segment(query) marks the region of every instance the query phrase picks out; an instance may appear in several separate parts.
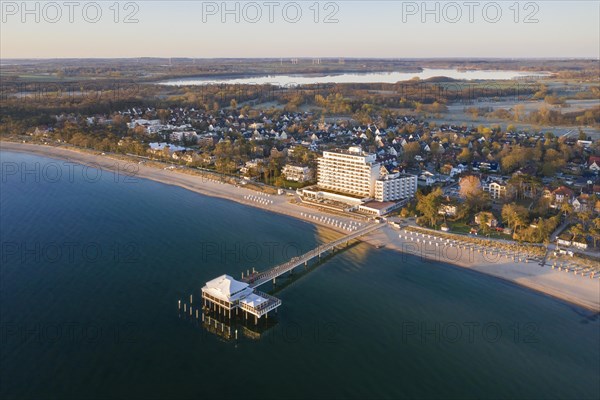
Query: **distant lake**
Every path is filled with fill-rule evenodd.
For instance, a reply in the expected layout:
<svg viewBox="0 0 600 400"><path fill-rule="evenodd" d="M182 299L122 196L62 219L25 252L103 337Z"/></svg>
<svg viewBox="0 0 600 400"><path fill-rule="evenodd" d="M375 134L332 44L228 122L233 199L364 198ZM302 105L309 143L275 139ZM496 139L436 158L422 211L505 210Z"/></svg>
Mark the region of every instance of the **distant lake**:
<svg viewBox="0 0 600 400"><path fill-rule="evenodd" d="M531 75L547 75L547 73L525 71L491 70L462 71L455 69L424 69L420 72L384 72L362 73L320 74L274 75L268 75L236 78L230 77L215 78L207 77L195 77L175 79L159 82L159 84L171 86L196 85L235 84L270 84L280 86L289 86L315 84L340 83L395 83L401 81L405 81L415 78L425 79L442 76L460 80L508 80Z"/></svg>

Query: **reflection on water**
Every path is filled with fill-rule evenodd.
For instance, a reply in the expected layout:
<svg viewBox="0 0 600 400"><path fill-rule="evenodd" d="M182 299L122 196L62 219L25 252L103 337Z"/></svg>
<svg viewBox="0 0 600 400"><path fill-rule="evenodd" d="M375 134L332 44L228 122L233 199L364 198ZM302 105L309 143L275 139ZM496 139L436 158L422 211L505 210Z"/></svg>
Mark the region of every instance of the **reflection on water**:
<svg viewBox="0 0 600 400"><path fill-rule="evenodd" d="M275 313L267 318L262 318L255 322L254 318L248 319L243 317L243 315L235 315L231 318L221 315L217 312L211 312L207 310L201 310L185 304L186 312L181 309L178 312L178 318L188 322L194 327L216 336L228 342L236 342L244 337L253 340L258 340L268 331L276 325L278 321Z"/></svg>

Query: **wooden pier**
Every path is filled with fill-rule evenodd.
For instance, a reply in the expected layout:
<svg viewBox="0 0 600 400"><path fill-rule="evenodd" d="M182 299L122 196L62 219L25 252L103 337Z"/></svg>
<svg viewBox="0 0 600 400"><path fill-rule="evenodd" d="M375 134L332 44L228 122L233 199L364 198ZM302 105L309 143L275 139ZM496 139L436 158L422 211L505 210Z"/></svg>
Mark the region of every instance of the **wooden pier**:
<svg viewBox="0 0 600 400"><path fill-rule="evenodd" d="M334 249L349 242L383 227L385 223L375 223L367 226L351 233L341 238L326 244L320 246L300 256L295 257L288 261L262 272L255 272L245 277L242 275L242 281L248 283L251 288L256 288L288 272L301 265L305 265L314 258L321 257L323 253Z"/></svg>
<svg viewBox="0 0 600 400"><path fill-rule="evenodd" d="M315 258L320 258L323 254L349 242L383 227L385 223L374 223L353 232L343 237L309 251L301 256L295 257L288 261L262 272L254 272L244 277L242 272L242 279L238 281L226 274L218 277L206 283L202 290L202 321L205 321L204 312L213 313L228 319L234 318L241 311L245 320L250 316L254 317L255 325L263 317L267 320L270 312L277 312L277 308L281 305L281 300L266 293L258 291L257 287L278 277L301 265L308 265L309 261ZM190 315L192 315L192 296L190 296ZM183 304L184 315L187 313L187 304ZM179 301L179 309L181 309L181 301ZM220 328L224 331L223 323ZM216 322L214 328L218 328Z"/></svg>

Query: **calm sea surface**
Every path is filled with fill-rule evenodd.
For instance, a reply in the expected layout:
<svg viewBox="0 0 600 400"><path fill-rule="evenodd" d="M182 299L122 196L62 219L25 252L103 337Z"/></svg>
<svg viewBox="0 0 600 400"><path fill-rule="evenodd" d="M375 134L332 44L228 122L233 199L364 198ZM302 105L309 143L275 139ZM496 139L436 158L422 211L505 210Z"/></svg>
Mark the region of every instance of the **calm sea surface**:
<svg viewBox="0 0 600 400"><path fill-rule="evenodd" d="M199 321L178 311L177 302L199 298L202 283L226 272L236 277L249 268L263 269L334 237L304 222L147 180L127 181L121 176L35 156L1 152L2 176L0 195L2 258L0 274L1 347L0 360L0 398L95 398L487 398L600 398L600 339L598 315L490 277L360 243L336 255L275 294L284 302L277 315L269 318L269 326L238 323L239 340L228 341L206 330Z"/></svg>

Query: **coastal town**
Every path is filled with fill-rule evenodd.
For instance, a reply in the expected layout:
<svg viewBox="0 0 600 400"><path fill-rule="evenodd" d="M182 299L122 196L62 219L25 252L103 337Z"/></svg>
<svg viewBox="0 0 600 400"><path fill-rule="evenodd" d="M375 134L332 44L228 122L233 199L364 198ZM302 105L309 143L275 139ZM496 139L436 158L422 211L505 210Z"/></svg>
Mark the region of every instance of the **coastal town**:
<svg viewBox="0 0 600 400"><path fill-rule="evenodd" d="M0 399L217 399L221 400L506 399L600 399L600 1L440 2L436 1L158 2L0 2Z"/></svg>
<svg viewBox="0 0 600 400"><path fill-rule="evenodd" d="M418 225L447 232L532 243L554 244L565 254L596 254L600 238L600 143L573 129L558 137L548 132L519 131L510 126L503 130L499 126L437 125L412 116L376 117L377 123L363 125L347 119L320 118L309 112L288 112L276 109L257 111L246 107L239 109L234 105L214 113L183 107L160 109L132 107L109 115L57 115L51 124L29 129L26 140L56 145L69 145L130 156L145 162L163 162L168 169L190 169L235 179L238 183L261 191L269 188L299 196L302 201L332 211L379 217L386 216L415 217ZM114 133L97 141L94 131L107 130Z"/></svg>

